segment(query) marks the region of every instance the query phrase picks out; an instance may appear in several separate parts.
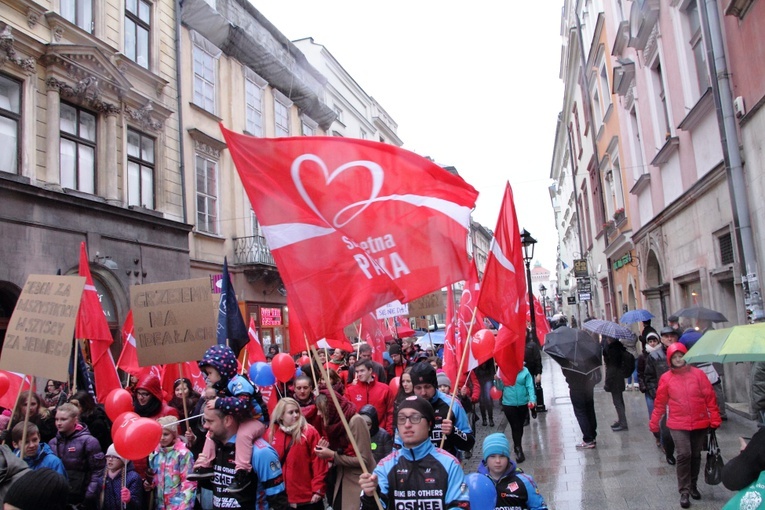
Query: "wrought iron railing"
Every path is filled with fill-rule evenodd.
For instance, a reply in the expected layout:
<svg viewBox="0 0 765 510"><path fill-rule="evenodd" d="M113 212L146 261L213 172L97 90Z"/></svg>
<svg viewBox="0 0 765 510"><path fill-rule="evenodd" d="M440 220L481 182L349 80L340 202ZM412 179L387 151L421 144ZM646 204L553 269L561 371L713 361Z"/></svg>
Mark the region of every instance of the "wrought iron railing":
<svg viewBox="0 0 765 510"><path fill-rule="evenodd" d="M258 264L276 266L273 256L263 236L250 236L248 237L233 238L234 244L234 257L237 264Z"/></svg>

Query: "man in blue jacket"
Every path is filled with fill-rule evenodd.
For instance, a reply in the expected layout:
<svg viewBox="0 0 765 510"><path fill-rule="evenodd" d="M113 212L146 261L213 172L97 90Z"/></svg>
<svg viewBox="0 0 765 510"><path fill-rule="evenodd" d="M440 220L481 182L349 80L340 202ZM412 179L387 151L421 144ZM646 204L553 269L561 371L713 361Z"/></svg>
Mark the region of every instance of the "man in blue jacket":
<svg viewBox="0 0 765 510"><path fill-rule="evenodd" d="M376 492L385 508L392 510L397 509L470 509L470 504L464 474L456 458L442 450L433 446L430 440L430 431L436 421L432 406L425 400L417 396L410 396L402 401L396 412L396 423L403 447L382 460L372 473L362 474L358 480L363 493L361 499L361 510L377 510L377 506L374 497Z"/></svg>
<svg viewBox="0 0 765 510"><path fill-rule="evenodd" d="M52 469L66 478L67 476L65 468L62 461L57 457L46 443L40 443L39 429L34 423L28 422L26 432L26 441L24 451L24 459L29 467L33 470L44 468ZM11 434L14 451L18 456L22 441L22 437L24 430L24 422L14 425Z"/></svg>

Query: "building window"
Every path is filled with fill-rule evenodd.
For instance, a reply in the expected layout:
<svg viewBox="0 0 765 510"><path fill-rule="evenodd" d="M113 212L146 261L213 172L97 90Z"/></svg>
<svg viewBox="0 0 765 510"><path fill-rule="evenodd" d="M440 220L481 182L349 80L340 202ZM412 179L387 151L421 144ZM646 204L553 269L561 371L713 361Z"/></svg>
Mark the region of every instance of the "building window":
<svg viewBox="0 0 765 510"><path fill-rule="evenodd" d="M61 13L64 18L89 33L93 33L93 4L92 0L61 0Z"/></svg>
<svg viewBox="0 0 765 510"><path fill-rule="evenodd" d="M95 194L95 162L96 140L96 116L71 104L61 103L60 112L60 178L62 187L73 189L92 194Z"/></svg>
<svg viewBox="0 0 765 510"><path fill-rule="evenodd" d="M289 107L277 99L274 99L275 137L285 137L289 136Z"/></svg>
<svg viewBox="0 0 765 510"><path fill-rule="evenodd" d="M246 104L246 131L251 134L257 136L263 136L263 89L250 78L246 78L245 88Z"/></svg>
<svg viewBox="0 0 765 510"><path fill-rule="evenodd" d="M591 104L592 104L594 120L594 133L597 137L597 133L601 126L603 121L603 115L602 108L597 88L594 84L593 88Z"/></svg>
<svg viewBox="0 0 765 510"><path fill-rule="evenodd" d="M125 52L126 56L141 66L148 69L149 65L149 39L151 20L151 4L144 0L126 0L125 21Z"/></svg>
<svg viewBox="0 0 765 510"><path fill-rule="evenodd" d="M726 265L735 263L734 256L733 243L731 233L728 232L718 237L720 260L721 265Z"/></svg>
<svg viewBox="0 0 765 510"><path fill-rule="evenodd" d="M700 21L700 17L698 9L697 0L691 0L686 7L685 12L688 23L689 35L689 43L693 56L693 60L695 67L699 95L703 94L710 85L707 66L706 62L705 47Z"/></svg>
<svg viewBox="0 0 765 510"><path fill-rule="evenodd" d="M643 150L640 132L640 127L636 109L633 104L633 108L629 111L630 119L630 127L631 145L634 167L633 176L636 181L642 174L647 173L646 170L643 159Z"/></svg>
<svg viewBox="0 0 765 510"><path fill-rule="evenodd" d="M343 111L339 106L335 105L334 104L333 109L336 115L336 121L342 124L344 124L343 119Z"/></svg>
<svg viewBox="0 0 765 510"><path fill-rule="evenodd" d="M196 159L196 183L197 205L197 229L201 232L213 234L218 234L218 189L217 162L197 154Z"/></svg>
<svg viewBox="0 0 765 510"><path fill-rule="evenodd" d="M315 132L314 128L305 122L302 122L302 132L303 136L314 136Z"/></svg>
<svg viewBox="0 0 765 510"><path fill-rule="evenodd" d="M138 206L150 209L155 209L154 197L155 153L155 139L135 130L128 129L127 134L128 178L128 206Z"/></svg>
<svg viewBox="0 0 765 510"><path fill-rule="evenodd" d="M666 92L665 93L663 74L660 62L657 58L655 63L651 68L651 77L656 105L657 117L655 120L657 123L657 132L661 137L660 146L671 136L669 115Z"/></svg>
<svg viewBox="0 0 765 510"><path fill-rule="evenodd" d="M302 135L305 136L315 136L318 126L318 124L306 115L300 115Z"/></svg>
<svg viewBox="0 0 765 510"><path fill-rule="evenodd" d="M360 131L360 139L366 140L367 138L368 140L368 135L366 131L362 129Z"/></svg>
<svg viewBox="0 0 765 510"><path fill-rule="evenodd" d="M193 48L194 95L193 103L211 113L215 114L215 100L216 76L215 67L216 61L215 57L200 46L195 44Z"/></svg>
<svg viewBox="0 0 765 510"><path fill-rule="evenodd" d="M601 92L603 104L603 113L607 112L608 108L611 104L611 93L608 81L606 65L603 63L600 69L600 80Z"/></svg>
<svg viewBox="0 0 765 510"><path fill-rule="evenodd" d="M21 113L21 83L0 74L0 145L3 149L0 153L0 171L10 173L18 173L19 157L19 140Z"/></svg>

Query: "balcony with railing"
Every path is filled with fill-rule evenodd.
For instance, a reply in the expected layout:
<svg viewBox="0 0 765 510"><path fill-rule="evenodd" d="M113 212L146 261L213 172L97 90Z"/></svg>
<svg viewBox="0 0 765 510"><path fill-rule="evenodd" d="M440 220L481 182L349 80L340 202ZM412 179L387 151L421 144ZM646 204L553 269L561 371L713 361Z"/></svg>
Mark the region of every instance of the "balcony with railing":
<svg viewBox="0 0 765 510"><path fill-rule="evenodd" d="M236 264L241 265L269 266L274 268L276 265L273 256L268 246L264 236L249 236L243 237L233 238L234 244L234 259Z"/></svg>

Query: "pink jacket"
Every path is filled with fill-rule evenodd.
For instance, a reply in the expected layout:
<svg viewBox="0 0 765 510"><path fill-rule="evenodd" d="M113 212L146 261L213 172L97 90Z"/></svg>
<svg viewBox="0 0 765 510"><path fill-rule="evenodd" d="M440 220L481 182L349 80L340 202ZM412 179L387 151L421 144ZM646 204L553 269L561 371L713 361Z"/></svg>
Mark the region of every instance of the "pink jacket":
<svg viewBox="0 0 765 510"><path fill-rule="evenodd" d="M696 367L686 365L680 368L672 368L660 378L649 427L652 432L659 432L659 423L669 405L667 424L668 429L691 431L710 427L717 428L721 425L721 419L717 405L715 393L705 373Z"/></svg>

